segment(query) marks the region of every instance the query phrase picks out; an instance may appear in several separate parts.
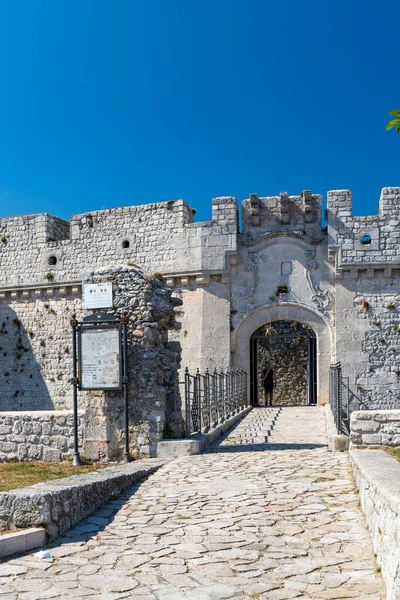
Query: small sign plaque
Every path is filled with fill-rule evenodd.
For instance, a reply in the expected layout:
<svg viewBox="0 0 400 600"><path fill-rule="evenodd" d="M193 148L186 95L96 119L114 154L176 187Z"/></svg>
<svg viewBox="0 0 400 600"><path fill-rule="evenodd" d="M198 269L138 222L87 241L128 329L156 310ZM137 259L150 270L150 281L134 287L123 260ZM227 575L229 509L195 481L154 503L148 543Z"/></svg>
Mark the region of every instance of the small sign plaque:
<svg viewBox="0 0 400 600"><path fill-rule="evenodd" d="M101 329L96 328L92 329L84 329L80 332L79 355L79 371L80 389L95 389L114 390L121 389L122 385L121 374L121 331L119 326Z"/></svg>
<svg viewBox="0 0 400 600"><path fill-rule="evenodd" d="M113 305L113 296L112 283L101 283L99 284L84 284L84 309L111 308Z"/></svg>

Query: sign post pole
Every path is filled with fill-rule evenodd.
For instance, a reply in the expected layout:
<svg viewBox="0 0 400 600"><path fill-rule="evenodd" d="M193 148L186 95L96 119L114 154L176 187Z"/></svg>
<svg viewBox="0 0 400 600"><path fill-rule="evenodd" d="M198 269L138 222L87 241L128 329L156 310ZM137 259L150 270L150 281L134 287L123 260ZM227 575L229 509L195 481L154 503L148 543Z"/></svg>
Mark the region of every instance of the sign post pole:
<svg viewBox="0 0 400 600"><path fill-rule="evenodd" d="M77 325L78 325L75 314L73 314L70 322L72 329L72 346L73 354L72 358L73 362L73 376L71 382L73 386L73 408L74 430L74 443L73 466L81 466L82 464L79 453L78 436L78 389L77 366L77 348L76 337Z"/></svg>
<svg viewBox="0 0 400 600"><path fill-rule="evenodd" d="M128 314L125 312L121 319L121 323L123 327L123 372L122 381L124 393L124 410L125 432L125 441L124 458L126 463L132 462L131 461L129 445L129 414L128 391L128 385L127 352L127 334Z"/></svg>

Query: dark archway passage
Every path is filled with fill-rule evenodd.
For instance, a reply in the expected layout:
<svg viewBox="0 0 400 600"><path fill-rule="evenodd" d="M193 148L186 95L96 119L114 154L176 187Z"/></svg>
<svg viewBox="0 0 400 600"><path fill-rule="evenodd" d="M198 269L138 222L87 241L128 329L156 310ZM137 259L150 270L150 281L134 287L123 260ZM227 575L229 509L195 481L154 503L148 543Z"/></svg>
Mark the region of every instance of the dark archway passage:
<svg viewBox="0 0 400 600"><path fill-rule="evenodd" d="M283 320L265 324L252 334L250 341L250 396L252 405L264 404L264 390L263 379L267 373L270 380L272 375L275 384L272 395L272 404L292 406L301 405L315 405L317 401L317 365L316 336L312 329L306 325L296 321Z"/></svg>

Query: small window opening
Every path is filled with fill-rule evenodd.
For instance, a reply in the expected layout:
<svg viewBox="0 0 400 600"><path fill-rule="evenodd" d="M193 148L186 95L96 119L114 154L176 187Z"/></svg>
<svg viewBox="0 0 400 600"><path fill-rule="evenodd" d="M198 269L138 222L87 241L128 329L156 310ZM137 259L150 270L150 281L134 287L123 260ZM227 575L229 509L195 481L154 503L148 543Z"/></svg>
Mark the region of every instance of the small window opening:
<svg viewBox="0 0 400 600"><path fill-rule="evenodd" d="M57 263L57 257L55 256L50 256L48 259L48 264L52 266L56 265Z"/></svg>
<svg viewBox="0 0 400 600"><path fill-rule="evenodd" d="M130 243L129 240L124 240L122 243L122 248L126 249L130 247Z"/></svg>
<svg viewBox="0 0 400 600"><path fill-rule="evenodd" d="M291 261L289 262L282 262L281 265L281 274L284 275L288 275L292 273L292 263Z"/></svg>
<svg viewBox="0 0 400 600"><path fill-rule="evenodd" d="M363 235L361 239L361 244L366 245L370 245L372 241L371 236L369 235Z"/></svg>

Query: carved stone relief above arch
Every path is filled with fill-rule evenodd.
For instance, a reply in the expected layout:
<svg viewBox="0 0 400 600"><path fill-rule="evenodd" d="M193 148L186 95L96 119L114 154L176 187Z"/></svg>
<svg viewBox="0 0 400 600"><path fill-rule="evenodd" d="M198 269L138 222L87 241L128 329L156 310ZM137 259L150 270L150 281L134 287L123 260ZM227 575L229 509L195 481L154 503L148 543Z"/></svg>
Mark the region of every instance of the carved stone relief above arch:
<svg viewBox="0 0 400 600"><path fill-rule="evenodd" d="M332 291L320 287L320 266L317 260L317 241L300 234L274 234L261 236L257 241L244 244L242 248L244 256L242 271L238 276L238 285L233 284L232 297L232 324L235 328L243 316L263 304L279 304L283 301L304 302L308 303L329 319L333 301ZM286 284L294 276L297 280L297 296L293 288L289 285L288 295L280 295L275 293L282 283ZM291 267L282 273L282 260ZM277 252L282 247L282 256L277 257ZM304 284L300 283L304 277ZM299 284L302 288L299 292ZM270 257L275 254L274 259Z"/></svg>
<svg viewBox="0 0 400 600"><path fill-rule="evenodd" d="M330 310L332 307L333 299L333 295L328 289L324 290L321 289L318 283L313 280L313 272L319 269L319 265L316 259L316 252L314 248L306 252L306 277L309 285L312 291L312 300L319 311L326 316L329 316Z"/></svg>

